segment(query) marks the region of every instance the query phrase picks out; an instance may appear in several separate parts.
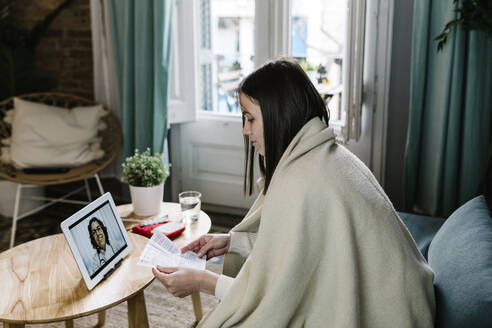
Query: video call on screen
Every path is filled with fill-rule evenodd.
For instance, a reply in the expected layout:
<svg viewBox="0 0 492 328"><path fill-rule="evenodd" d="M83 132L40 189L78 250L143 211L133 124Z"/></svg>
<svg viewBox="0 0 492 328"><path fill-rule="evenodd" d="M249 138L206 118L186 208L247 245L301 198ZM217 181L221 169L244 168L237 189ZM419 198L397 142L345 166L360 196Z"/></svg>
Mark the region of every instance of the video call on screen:
<svg viewBox="0 0 492 328"><path fill-rule="evenodd" d="M90 277L93 278L100 272L127 246L118 222L109 201L107 201L71 225L69 227L71 234Z"/></svg>

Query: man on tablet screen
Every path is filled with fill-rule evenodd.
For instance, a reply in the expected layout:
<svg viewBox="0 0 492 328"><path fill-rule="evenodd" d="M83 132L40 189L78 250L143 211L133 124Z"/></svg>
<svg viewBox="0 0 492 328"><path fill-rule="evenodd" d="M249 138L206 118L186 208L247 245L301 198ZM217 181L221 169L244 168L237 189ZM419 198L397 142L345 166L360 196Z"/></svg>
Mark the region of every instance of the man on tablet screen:
<svg viewBox="0 0 492 328"><path fill-rule="evenodd" d="M90 237L91 243L96 252L92 258L90 265L89 272L95 272L100 267L110 260L115 253L113 248L108 237L107 229L103 222L94 216L89 222L88 228Z"/></svg>

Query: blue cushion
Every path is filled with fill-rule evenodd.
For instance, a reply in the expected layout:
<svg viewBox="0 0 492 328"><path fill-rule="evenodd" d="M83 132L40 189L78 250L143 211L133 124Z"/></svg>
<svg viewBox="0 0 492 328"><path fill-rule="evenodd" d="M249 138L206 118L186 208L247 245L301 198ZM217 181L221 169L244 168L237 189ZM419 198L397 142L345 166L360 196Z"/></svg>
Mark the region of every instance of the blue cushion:
<svg viewBox="0 0 492 328"><path fill-rule="evenodd" d="M432 240L439 229L444 223L444 219L407 213L403 212L397 212L414 239L418 248L424 257L427 259L427 255L429 246Z"/></svg>
<svg viewBox="0 0 492 328"><path fill-rule="evenodd" d="M436 315L436 327L444 327L448 328L459 327L491 327L492 305L492 219L483 196L478 196L465 204L458 209L449 217L435 236L430 245L428 253L428 261L435 274L434 284L436 293L437 310Z"/></svg>

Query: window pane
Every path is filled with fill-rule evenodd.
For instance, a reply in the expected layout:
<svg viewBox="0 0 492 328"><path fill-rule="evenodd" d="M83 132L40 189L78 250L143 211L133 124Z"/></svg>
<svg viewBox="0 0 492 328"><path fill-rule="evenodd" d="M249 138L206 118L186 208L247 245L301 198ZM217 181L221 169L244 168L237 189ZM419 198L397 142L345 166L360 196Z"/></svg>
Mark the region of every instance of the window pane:
<svg viewBox="0 0 492 328"><path fill-rule="evenodd" d="M342 77L342 67L345 42L345 25L347 14L347 0L292 0L291 35L291 53L300 63L322 96L327 100L330 111L330 121L337 121L342 120L341 105Z"/></svg>
<svg viewBox="0 0 492 328"><path fill-rule="evenodd" d="M200 81L201 97L202 110L230 113L239 113L240 109L235 94L235 90L243 77L253 71L254 65L254 0L202 0L200 9L201 13L201 20L200 43L201 47L200 62L202 69ZM205 40L211 40L208 44Z"/></svg>

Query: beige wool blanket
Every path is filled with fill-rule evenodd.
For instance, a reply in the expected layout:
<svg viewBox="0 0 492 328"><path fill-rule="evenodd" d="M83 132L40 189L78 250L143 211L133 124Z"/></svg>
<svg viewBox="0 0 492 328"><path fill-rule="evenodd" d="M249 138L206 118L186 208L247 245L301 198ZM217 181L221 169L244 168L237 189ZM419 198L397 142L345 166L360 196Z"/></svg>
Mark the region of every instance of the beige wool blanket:
<svg viewBox="0 0 492 328"><path fill-rule="evenodd" d="M277 167L266 195L259 197L244 219L232 231L258 232L253 249L221 303L199 323L199 327L396 327L432 327L435 310L433 274L376 179L364 164L345 148L335 143L333 131L316 118L308 122L295 137L283 155Z"/></svg>

